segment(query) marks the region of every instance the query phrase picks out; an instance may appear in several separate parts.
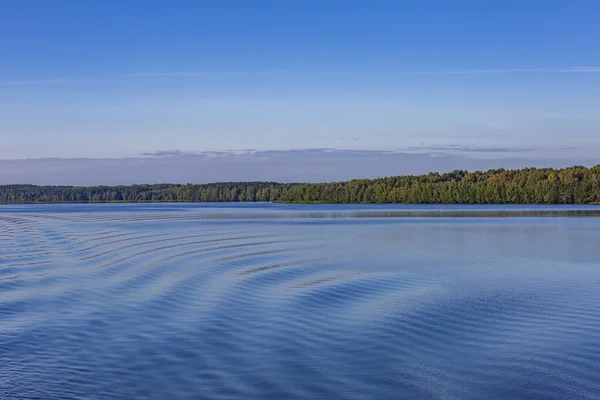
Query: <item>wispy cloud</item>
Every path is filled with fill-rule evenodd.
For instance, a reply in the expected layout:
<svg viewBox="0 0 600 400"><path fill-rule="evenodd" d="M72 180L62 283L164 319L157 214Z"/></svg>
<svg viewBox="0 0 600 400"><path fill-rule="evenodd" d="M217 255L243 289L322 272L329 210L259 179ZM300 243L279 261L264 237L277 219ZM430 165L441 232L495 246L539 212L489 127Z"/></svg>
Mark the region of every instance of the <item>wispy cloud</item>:
<svg viewBox="0 0 600 400"><path fill-rule="evenodd" d="M157 72L153 72L136 72L128 73L121 76L126 77L179 77L198 76L202 76L220 74L224 74L221 72L214 72L186 71L175 71Z"/></svg>
<svg viewBox="0 0 600 400"><path fill-rule="evenodd" d="M410 151L425 151L463 153L521 153L530 152L536 150L535 148L529 147L471 147L460 145L423 145L421 146L411 146L406 149Z"/></svg>
<svg viewBox="0 0 600 400"><path fill-rule="evenodd" d="M158 158L175 157L195 156L198 153L188 151L178 150L160 150L162 151L148 152L142 153L141 155L145 157L154 157Z"/></svg>
<svg viewBox="0 0 600 400"><path fill-rule="evenodd" d="M50 85L70 83L77 80L73 79L30 79L28 80L8 80L0 81L0 85L5 86L38 85Z"/></svg>
<svg viewBox="0 0 600 400"><path fill-rule="evenodd" d="M600 66L588 66L586 67L518 68L437 70L405 71L343 70L274 70L232 71L146 71L125 73L113 75L88 77L69 77L37 79L0 80L0 86L20 86L70 84L83 82L104 81L119 79L154 78L203 78L234 76L244 77L261 76L290 76L321 77L384 76L433 75L450 75L507 74L595 74L600 73Z"/></svg>
<svg viewBox="0 0 600 400"><path fill-rule="evenodd" d="M61 78L51 78L29 79L1 80L0 81L0 86L13 86L17 87L22 86L51 85L62 85L66 84L87 83L103 80L107 80L111 78L107 77L63 77Z"/></svg>
<svg viewBox="0 0 600 400"><path fill-rule="evenodd" d="M198 152L179 150L161 150L153 152L141 153L142 157L167 159L184 158L202 158L200 159L219 157L244 158L271 157L281 157L294 156L309 157L326 155L346 156L348 155L359 156L414 154L441 155L465 155L465 153L528 153L539 149L531 147L472 147L460 145L422 145L408 147L401 149L389 150L344 149L322 148L291 149L285 150L255 150L251 149L243 150L213 151L202 151ZM356 140L353 138L346 138L349 140Z"/></svg>
<svg viewBox="0 0 600 400"><path fill-rule="evenodd" d="M459 75L482 74L532 74L539 73L537 74L556 73L600 73L600 67L560 67L558 68L516 68L494 69L474 69L450 70L413 71L408 73L414 74L431 75Z"/></svg>

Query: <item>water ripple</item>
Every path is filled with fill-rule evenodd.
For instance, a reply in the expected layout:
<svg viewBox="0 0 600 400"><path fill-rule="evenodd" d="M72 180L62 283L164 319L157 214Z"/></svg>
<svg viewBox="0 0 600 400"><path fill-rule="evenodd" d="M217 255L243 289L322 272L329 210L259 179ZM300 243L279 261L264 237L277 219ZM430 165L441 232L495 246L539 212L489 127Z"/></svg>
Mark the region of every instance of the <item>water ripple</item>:
<svg viewBox="0 0 600 400"><path fill-rule="evenodd" d="M0 212L0 399L97 399L166 398L189 399L307 398L360 399L600 398L600 245L600 227L595 209L536 209L516 210L456 209L330 209L314 211L296 206L260 206L246 210L225 206L164 208L160 205L115 206L111 209L79 206L32 206Z"/></svg>

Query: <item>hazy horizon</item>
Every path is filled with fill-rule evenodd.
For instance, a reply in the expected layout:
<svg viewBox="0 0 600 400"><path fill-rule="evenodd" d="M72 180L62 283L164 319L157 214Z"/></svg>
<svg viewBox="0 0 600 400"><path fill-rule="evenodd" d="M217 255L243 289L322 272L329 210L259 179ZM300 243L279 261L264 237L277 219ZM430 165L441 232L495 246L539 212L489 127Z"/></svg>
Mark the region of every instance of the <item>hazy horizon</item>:
<svg viewBox="0 0 600 400"><path fill-rule="evenodd" d="M9 160L0 160L0 184L75 185L83 186L102 185L121 185L155 183L205 183L229 181L274 181L283 183L296 182L325 182L402 175L417 175L432 172L448 172L458 169L473 171L495 168L513 169L531 167L550 167L559 168L577 165L592 166L599 164L597 159L579 159L573 158L537 159L523 157L530 152L517 149L498 149L503 151L512 150L513 157L494 157L496 153L493 148L479 149L488 156L484 158L467 157L465 153L474 153L476 149L452 149L444 151L438 148L435 152L430 151L413 153L388 151L368 151L321 149L305 149L282 151L264 151L210 152L198 153L179 151L163 151L127 158L56 158Z"/></svg>

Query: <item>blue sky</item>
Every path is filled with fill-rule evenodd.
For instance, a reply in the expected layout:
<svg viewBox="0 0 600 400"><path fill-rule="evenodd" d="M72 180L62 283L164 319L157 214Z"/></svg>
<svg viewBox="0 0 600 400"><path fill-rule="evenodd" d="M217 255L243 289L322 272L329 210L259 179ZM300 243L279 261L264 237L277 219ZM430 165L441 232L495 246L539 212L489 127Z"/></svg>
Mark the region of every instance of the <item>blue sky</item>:
<svg viewBox="0 0 600 400"><path fill-rule="evenodd" d="M126 1L2 0L0 8L0 159L41 158L120 158L167 150L202 151L255 149L268 150L324 148L398 151L412 153L447 152L466 157L497 158L518 156L533 159L588 159L600 156L600 51L600 2L593 0L488 0L354 1L312 0Z"/></svg>

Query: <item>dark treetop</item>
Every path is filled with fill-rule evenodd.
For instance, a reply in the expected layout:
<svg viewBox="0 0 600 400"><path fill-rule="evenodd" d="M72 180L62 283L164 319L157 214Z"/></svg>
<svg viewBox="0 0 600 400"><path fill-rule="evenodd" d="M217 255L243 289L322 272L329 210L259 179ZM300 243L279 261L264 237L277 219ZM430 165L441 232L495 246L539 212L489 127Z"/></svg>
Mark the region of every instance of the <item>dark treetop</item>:
<svg viewBox="0 0 600 400"><path fill-rule="evenodd" d="M341 203L419 203L442 204L575 204L600 203L600 165L590 168L578 166L561 169L539 169L531 168L516 170L501 169L471 172L459 170L444 174L434 173L417 176L401 176L373 179L359 179L346 182L322 183L300 183L284 184L272 182L233 182L202 184L161 184L121 186L96 186L90 187L62 186L0 185L0 203L102 202L223 202L256 201Z"/></svg>

